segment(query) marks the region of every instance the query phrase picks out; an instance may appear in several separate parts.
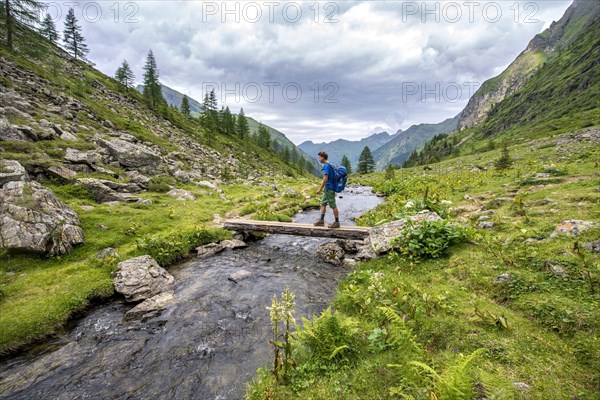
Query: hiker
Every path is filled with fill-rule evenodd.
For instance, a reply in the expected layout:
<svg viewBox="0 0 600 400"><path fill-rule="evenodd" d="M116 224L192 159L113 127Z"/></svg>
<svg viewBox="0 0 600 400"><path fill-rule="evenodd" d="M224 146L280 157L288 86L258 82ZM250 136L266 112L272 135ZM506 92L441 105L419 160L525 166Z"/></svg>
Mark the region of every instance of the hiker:
<svg viewBox="0 0 600 400"><path fill-rule="evenodd" d="M328 154L324 151L318 152L319 162L323 165L322 169L324 176L320 187L316 194L320 194L325 188L320 204L321 204L320 213L320 219L314 223L314 226L324 226L324 219L326 211L326 206L328 205L332 208L335 219L333 223L328 225L329 228L340 228L339 219L339 213L336 204L336 193L334 189L334 168L328 161Z"/></svg>

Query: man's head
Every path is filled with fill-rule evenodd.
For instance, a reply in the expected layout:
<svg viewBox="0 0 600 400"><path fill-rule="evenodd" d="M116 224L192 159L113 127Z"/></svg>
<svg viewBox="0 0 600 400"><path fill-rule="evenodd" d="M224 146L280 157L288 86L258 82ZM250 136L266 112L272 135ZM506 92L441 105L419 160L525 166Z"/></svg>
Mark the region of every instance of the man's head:
<svg viewBox="0 0 600 400"><path fill-rule="evenodd" d="M324 151L322 151L318 153L319 159L320 162L322 163L327 161L328 159L328 154Z"/></svg>

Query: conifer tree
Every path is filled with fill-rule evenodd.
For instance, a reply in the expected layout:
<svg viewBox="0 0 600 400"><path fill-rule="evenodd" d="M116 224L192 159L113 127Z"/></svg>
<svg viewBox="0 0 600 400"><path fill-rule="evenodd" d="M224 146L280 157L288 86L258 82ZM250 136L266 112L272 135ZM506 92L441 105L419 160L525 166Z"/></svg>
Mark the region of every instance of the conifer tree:
<svg viewBox="0 0 600 400"><path fill-rule="evenodd" d="M341 165L345 167L347 171L347 172L349 175L352 171L351 165L350 161L346 155L344 154L341 161Z"/></svg>
<svg viewBox="0 0 600 400"><path fill-rule="evenodd" d="M6 43L8 48L13 49L14 36L20 27L25 27L35 29L35 26L38 21L38 13L44 6L42 3L36 0L3 0L0 4L0 9L2 13L0 20L3 20L4 30L6 33Z"/></svg>
<svg viewBox="0 0 600 400"><path fill-rule="evenodd" d="M134 80L134 75L127 61L124 59L121 65L116 71L115 74L115 79L125 87L132 87Z"/></svg>
<svg viewBox="0 0 600 400"><path fill-rule="evenodd" d="M146 63L144 67L144 74L143 81L144 85L143 92L144 97L147 103L151 107L156 108L160 105L165 102L162 93L161 85L159 81L159 73L156 61L151 49L148 53Z"/></svg>
<svg viewBox="0 0 600 400"><path fill-rule="evenodd" d="M385 180L394 180L395 178L395 171L391 163L389 163L386 169L385 174Z"/></svg>
<svg viewBox="0 0 600 400"><path fill-rule="evenodd" d="M267 149L269 149L271 145L271 138L267 128L262 124L259 125L257 136L257 144L261 147Z"/></svg>
<svg viewBox="0 0 600 400"><path fill-rule="evenodd" d="M512 164L512 160L510 156L508 148L506 143L504 143L503 146L500 157L494 164L497 169L501 170L510 168L511 164Z"/></svg>
<svg viewBox="0 0 600 400"><path fill-rule="evenodd" d="M357 173L372 173L375 169L375 162L371 152L368 146L365 146L360 155L359 160Z"/></svg>
<svg viewBox="0 0 600 400"><path fill-rule="evenodd" d="M189 117L191 116L191 111L189 103L189 99L188 99L187 95L184 95L181 101L181 111L184 116Z"/></svg>
<svg viewBox="0 0 600 400"><path fill-rule="evenodd" d="M282 158L284 162L288 163L290 159L290 154L289 147L285 145L282 154Z"/></svg>
<svg viewBox="0 0 600 400"><path fill-rule="evenodd" d="M41 24L40 33L46 38L53 43L56 44L58 40L59 36L54 22L49 14L46 15Z"/></svg>
<svg viewBox="0 0 600 400"><path fill-rule="evenodd" d="M236 123L236 129L237 133L241 139L243 139L249 136L249 125L244 113L243 108L241 108Z"/></svg>
<svg viewBox="0 0 600 400"><path fill-rule="evenodd" d="M223 131L227 134L234 134L235 132L235 120L229 108L230 107L226 107L223 113Z"/></svg>
<svg viewBox="0 0 600 400"><path fill-rule="evenodd" d="M75 16L74 9L70 8L66 16L64 29L63 32L63 41L65 45L65 49L76 59L80 59L85 60L85 57L89 51L84 38L81 33L82 27L76 24L78 22Z"/></svg>

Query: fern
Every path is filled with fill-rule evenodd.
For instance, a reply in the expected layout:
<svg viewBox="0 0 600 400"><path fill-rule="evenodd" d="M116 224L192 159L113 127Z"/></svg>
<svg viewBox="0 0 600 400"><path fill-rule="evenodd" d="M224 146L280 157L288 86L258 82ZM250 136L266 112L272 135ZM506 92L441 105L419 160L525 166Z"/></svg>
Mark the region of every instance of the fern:
<svg viewBox="0 0 600 400"><path fill-rule="evenodd" d="M389 347L397 348L404 356L418 354L420 351L420 347L415 341L411 331L406 325L404 321L392 308L380 306L378 309L385 317L390 324L388 331L388 336L386 341Z"/></svg>
<svg viewBox="0 0 600 400"><path fill-rule="evenodd" d="M297 333L298 339L310 350L312 362L319 366L324 366L335 369L339 366L348 364L356 360L356 356L359 346L356 325L354 321L337 313L333 312L330 306L317 318L312 321L302 317L303 327Z"/></svg>
<svg viewBox="0 0 600 400"><path fill-rule="evenodd" d="M433 382L433 390L430 394L432 398L443 400L467 400L472 398L472 390L473 382L470 375L473 360L485 352L485 349L479 349L466 357L461 354L456 362L442 373L438 374L433 368L426 364L418 361L413 361L409 364L421 369L428 374Z"/></svg>

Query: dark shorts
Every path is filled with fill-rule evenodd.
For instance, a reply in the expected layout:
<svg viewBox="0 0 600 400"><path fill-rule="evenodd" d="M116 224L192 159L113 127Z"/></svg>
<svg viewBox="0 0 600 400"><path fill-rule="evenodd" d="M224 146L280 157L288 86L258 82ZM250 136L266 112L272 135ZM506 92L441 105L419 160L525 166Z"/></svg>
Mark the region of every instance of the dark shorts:
<svg viewBox="0 0 600 400"><path fill-rule="evenodd" d="M325 206L328 205L333 209L337 208L335 199L336 195L335 191L330 189L326 189L323 194L320 204Z"/></svg>

